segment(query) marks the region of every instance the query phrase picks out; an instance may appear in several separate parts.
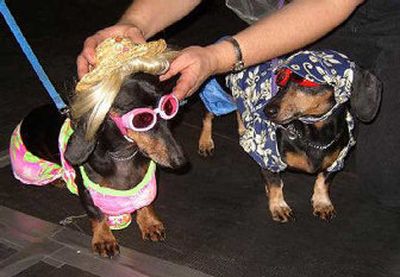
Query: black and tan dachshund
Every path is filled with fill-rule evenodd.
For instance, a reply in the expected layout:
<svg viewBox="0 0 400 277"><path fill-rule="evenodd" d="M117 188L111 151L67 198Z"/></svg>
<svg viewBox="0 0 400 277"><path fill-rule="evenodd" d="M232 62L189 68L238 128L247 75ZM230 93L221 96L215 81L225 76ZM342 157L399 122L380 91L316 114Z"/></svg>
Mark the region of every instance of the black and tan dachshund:
<svg viewBox="0 0 400 277"><path fill-rule="evenodd" d="M346 114L348 110L363 122L370 122L377 114L380 102L382 86L380 81L371 73L356 66L354 73L354 77L352 89L352 95L349 102L342 105L327 119L318 121L312 124L303 123L299 118L309 116L320 117L335 106L334 89L328 85L324 85L313 87L308 87L300 85L302 77L293 73L288 81L270 101L265 107L264 111L269 120L282 127L277 129L276 137L281 158L287 165L288 169L317 175L311 200L314 214L325 220L330 220L335 214L335 209L330 199L328 189L334 174L326 170L337 160L340 152L348 143L350 138L346 118ZM269 209L274 221L287 222L293 218L292 210L284 199L283 184L280 174L261 168L261 173L269 201ZM203 126L199 142L199 154L206 157L213 154L214 148L214 143L212 139L212 122L214 115L207 111L203 121ZM244 132L244 126L238 113L238 131L240 135Z"/></svg>
<svg viewBox="0 0 400 277"><path fill-rule="evenodd" d="M168 85L159 81L157 76L142 73L129 76L123 84L106 118L97 132L95 138L89 141L85 140L86 117L72 124L74 131L68 143L65 155L66 159L74 167L76 174L75 182L77 186L81 202L89 217L93 233L92 244L93 250L97 252L102 256L115 256L119 251L119 246L108 225L104 214L94 203L90 193L83 183L79 166L83 166L90 180L104 187L119 190L129 190L143 179L151 160L164 167L177 168L186 163L186 159L180 146L176 141L169 128L166 121L158 116L155 125L149 130L142 132L129 130L126 135L128 139L122 135L112 116L125 114L136 108L157 108L161 96L172 90L172 84ZM36 156L51 162L60 164L60 155L58 147L58 136L65 117L61 116L53 106L43 106L32 111L22 122L20 130L22 139L28 150ZM136 221L140 229L142 237L153 241L164 240L165 232L163 224L157 216L152 205L148 205L137 210Z"/></svg>

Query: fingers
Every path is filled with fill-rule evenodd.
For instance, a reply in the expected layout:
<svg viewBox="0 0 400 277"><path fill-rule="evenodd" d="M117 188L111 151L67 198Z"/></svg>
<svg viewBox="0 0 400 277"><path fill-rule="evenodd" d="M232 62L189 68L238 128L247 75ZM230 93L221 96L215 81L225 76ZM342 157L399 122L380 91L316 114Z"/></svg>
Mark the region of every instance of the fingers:
<svg viewBox="0 0 400 277"><path fill-rule="evenodd" d="M135 27L131 27L133 28L130 28L126 31L125 36L131 39L133 42L138 43L145 43L146 41L144 37L143 32L139 29Z"/></svg>
<svg viewBox="0 0 400 277"><path fill-rule="evenodd" d="M76 62L77 66L77 73L80 80L89 70L90 66L95 66L96 61L95 58L95 49L101 42L107 38L115 36L121 36L130 38L133 42L138 43L144 43L146 42L142 31L133 25L123 24L118 24L101 30L92 36L91 36L85 40L82 51L78 57Z"/></svg>
<svg viewBox="0 0 400 277"><path fill-rule="evenodd" d="M209 62L210 56L202 47L195 47L190 47L182 51L180 55L171 63L170 67L166 73L160 76L160 81L164 81L180 73L181 74L179 78L173 91L174 95L179 99L182 100L186 97L190 96L194 92L196 91L203 81L209 77L213 73L213 68Z"/></svg>
<svg viewBox="0 0 400 277"><path fill-rule="evenodd" d="M77 68L78 78L81 79L89 70L89 62L88 64L87 60L83 55L79 55L77 59Z"/></svg>
<svg viewBox="0 0 400 277"><path fill-rule="evenodd" d="M181 75L177 82L175 87L173 90L174 95L180 100L182 100L187 97L189 93L193 88L195 84L197 79L192 67L192 63L188 63L188 59L187 59L184 54L175 59L171 64L167 72L160 76L160 81L164 81L169 79L174 76L180 73Z"/></svg>
<svg viewBox="0 0 400 277"><path fill-rule="evenodd" d="M98 35L97 34L90 37L85 40L82 52L80 54L77 59L77 68L78 78L81 79L89 70L89 65L95 66L95 49L98 44L98 38L97 40Z"/></svg>
<svg viewBox="0 0 400 277"><path fill-rule="evenodd" d="M188 78L182 78L185 76L181 76L181 77L177 82L172 92L178 99L179 100L183 100L187 97L191 95L189 94L192 90L193 85L191 84L193 83L192 81L187 79Z"/></svg>
<svg viewBox="0 0 400 277"><path fill-rule="evenodd" d="M87 59L88 63L93 64L95 64L95 49L100 42L101 42L101 37L97 34L94 35L86 39L84 43L84 47L82 52L83 56Z"/></svg>
<svg viewBox="0 0 400 277"><path fill-rule="evenodd" d="M188 67L189 66L186 61L186 59L184 56L184 54L183 54L179 56L171 63L169 68L168 71L159 77L160 81L164 81L169 79L177 74L183 70L183 69Z"/></svg>

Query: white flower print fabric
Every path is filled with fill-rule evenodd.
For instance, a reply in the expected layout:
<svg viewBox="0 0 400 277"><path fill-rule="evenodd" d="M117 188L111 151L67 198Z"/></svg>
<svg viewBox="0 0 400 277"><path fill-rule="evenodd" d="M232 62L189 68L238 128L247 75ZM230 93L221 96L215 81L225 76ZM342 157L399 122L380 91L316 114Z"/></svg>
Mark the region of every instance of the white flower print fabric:
<svg viewBox="0 0 400 277"><path fill-rule="evenodd" d="M273 172L283 171L287 166L281 159L276 139L276 130L278 126L267 118L263 110L269 101L278 91L275 81L275 73L278 69L286 67L296 74L311 81L322 84L327 84L333 87L336 104L330 111L320 117L311 117L299 118L302 122L310 124L327 118L342 104L348 101L350 97L353 78L354 64L343 54L330 50L323 51L300 51L285 59L280 59L263 63L246 69L240 72L227 75L227 86L230 88L246 130L240 139L240 145L260 166ZM328 168L329 172L341 170L344 165L344 159L355 142L353 135L354 123L353 118L349 112L346 117L350 136L348 144L341 152L338 159Z"/></svg>

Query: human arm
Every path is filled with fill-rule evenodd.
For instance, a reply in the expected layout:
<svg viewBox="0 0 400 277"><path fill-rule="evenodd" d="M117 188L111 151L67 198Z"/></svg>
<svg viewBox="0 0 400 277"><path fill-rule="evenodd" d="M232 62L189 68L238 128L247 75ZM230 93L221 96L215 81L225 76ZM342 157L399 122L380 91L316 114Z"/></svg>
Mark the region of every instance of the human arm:
<svg viewBox="0 0 400 277"><path fill-rule="evenodd" d="M169 1L161 0L136 0L128 8L119 21L118 24L132 24L142 31L144 38L147 39L158 33L160 31L178 21L192 11L202 0L167 0Z"/></svg>
<svg viewBox="0 0 400 277"><path fill-rule="evenodd" d="M290 52L310 44L328 33L348 18L363 0L295 0L286 6L245 29L234 36L240 45L245 66L250 66ZM190 95L211 75L230 71L237 58L231 42L223 41L204 47L192 47L185 49L179 57L172 63L169 71L161 77L162 80L167 79L181 72L181 76L174 91L178 98L182 99Z"/></svg>
<svg viewBox="0 0 400 277"><path fill-rule="evenodd" d="M202 0L135 0L127 9L118 22L112 26L99 31L85 40L82 52L78 55L77 62L78 77L80 78L89 71L89 66L95 66L95 49L98 44L107 38L114 36L128 37L135 42L143 42L163 29L177 21L185 16L199 4Z"/></svg>

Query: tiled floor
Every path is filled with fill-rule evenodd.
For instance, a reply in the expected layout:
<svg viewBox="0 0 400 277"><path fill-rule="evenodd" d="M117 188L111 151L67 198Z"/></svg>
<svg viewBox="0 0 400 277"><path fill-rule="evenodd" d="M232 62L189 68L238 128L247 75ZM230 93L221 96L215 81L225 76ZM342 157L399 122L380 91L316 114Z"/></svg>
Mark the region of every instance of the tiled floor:
<svg viewBox="0 0 400 277"><path fill-rule="evenodd" d="M88 250L90 243L90 237L62 226L53 224L8 208L0 206L0 276L89 276L175 276L209 276L200 272L146 255L124 247L121 248L121 255L111 260L99 258Z"/></svg>

